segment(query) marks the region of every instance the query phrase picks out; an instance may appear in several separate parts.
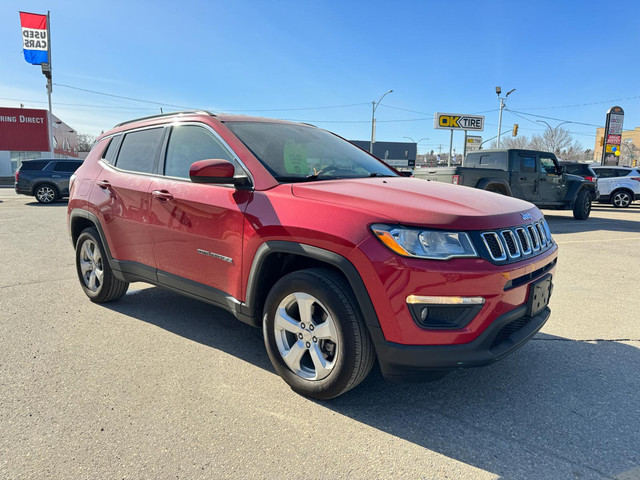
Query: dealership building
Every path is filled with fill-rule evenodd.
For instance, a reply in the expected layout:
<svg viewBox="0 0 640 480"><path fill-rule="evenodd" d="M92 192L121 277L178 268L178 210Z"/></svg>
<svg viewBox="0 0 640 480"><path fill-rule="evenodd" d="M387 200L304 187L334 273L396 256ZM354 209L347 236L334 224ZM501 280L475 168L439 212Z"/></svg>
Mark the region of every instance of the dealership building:
<svg viewBox="0 0 640 480"><path fill-rule="evenodd" d="M0 107L0 184L13 183L14 174L24 160L40 158L51 158L53 153L55 158L78 158L78 136L76 131L46 110L22 108L8 108ZM51 140L50 142L49 128L51 124Z"/></svg>

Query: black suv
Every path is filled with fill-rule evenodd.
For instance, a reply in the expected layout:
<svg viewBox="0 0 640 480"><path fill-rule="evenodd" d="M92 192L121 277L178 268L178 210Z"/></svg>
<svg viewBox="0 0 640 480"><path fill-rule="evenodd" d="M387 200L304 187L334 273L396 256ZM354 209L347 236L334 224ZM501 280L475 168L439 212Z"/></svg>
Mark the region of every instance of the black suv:
<svg viewBox="0 0 640 480"><path fill-rule="evenodd" d="M82 164L82 160L72 159L38 159L23 161L21 167L15 172L15 193L33 196L41 203L51 203L58 199L69 195L69 180L71 176Z"/></svg>
<svg viewBox="0 0 640 480"><path fill-rule="evenodd" d="M577 162L567 161L560 161L559 164L565 167L566 173L580 176L584 178L588 181L593 182L596 186L596 190L594 200L598 199L599 195L598 186L598 181L596 172L593 170L589 164Z"/></svg>

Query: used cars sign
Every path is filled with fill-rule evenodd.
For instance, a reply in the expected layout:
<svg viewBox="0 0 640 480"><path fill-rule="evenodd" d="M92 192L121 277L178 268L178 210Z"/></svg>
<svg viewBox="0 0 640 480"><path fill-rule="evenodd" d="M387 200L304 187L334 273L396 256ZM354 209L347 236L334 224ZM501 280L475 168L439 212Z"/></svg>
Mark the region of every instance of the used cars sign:
<svg viewBox="0 0 640 480"><path fill-rule="evenodd" d="M463 114L439 113L435 113L434 122L434 128L439 129L463 130L484 131L484 116L479 116Z"/></svg>

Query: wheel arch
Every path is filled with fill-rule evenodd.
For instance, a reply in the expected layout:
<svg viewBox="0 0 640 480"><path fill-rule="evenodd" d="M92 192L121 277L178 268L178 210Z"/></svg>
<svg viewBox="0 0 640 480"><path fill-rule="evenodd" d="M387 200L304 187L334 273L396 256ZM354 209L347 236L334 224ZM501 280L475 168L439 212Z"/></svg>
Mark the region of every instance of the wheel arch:
<svg viewBox="0 0 640 480"><path fill-rule="evenodd" d="M486 178L479 181L476 187L477 188L485 190L493 191L496 193L500 193L492 189L497 187L505 192L502 194L509 196L513 196L512 191L509 184L505 180L494 178Z"/></svg>
<svg viewBox="0 0 640 480"><path fill-rule="evenodd" d="M44 185L50 186L55 191L58 198L60 198L61 194L59 188L54 184L56 183L46 180L41 180L33 184L32 190L32 194L34 197L38 188Z"/></svg>
<svg viewBox="0 0 640 480"><path fill-rule="evenodd" d="M351 288L367 326L380 329L380 324L367 290L355 266L346 258L338 254L321 248L299 243L283 241L269 241L259 247L254 257L247 283L247 290L242 310L243 314L256 318L257 322L261 323L262 310L271 286L281 277L291 272L308 268L326 268L335 272L343 278Z"/></svg>

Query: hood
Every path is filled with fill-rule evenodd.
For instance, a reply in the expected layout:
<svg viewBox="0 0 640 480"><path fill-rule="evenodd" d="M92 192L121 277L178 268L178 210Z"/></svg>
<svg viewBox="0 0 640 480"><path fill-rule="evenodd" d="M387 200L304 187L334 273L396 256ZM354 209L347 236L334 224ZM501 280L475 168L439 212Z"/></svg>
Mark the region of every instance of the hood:
<svg viewBox="0 0 640 480"><path fill-rule="evenodd" d="M530 222L522 219L522 214L529 213L534 221L542 217L541 212L529 202L473 188L412 178L396 177L382 178L348 179L296 184L291 185L293 196L359 209L383 217L395 219L399 224L470 230L480 230L519 225Z"/></svg>

